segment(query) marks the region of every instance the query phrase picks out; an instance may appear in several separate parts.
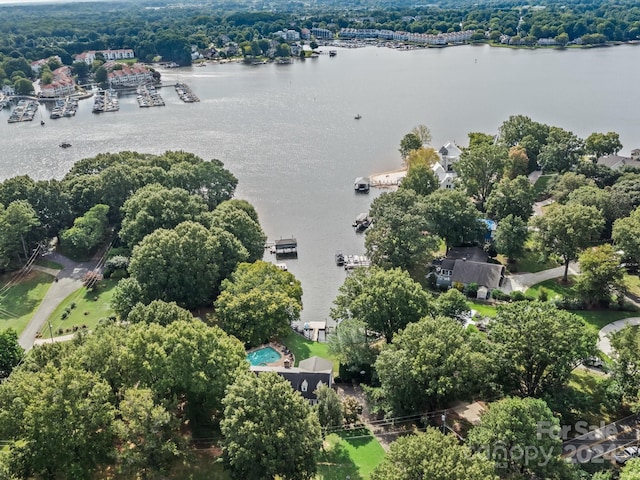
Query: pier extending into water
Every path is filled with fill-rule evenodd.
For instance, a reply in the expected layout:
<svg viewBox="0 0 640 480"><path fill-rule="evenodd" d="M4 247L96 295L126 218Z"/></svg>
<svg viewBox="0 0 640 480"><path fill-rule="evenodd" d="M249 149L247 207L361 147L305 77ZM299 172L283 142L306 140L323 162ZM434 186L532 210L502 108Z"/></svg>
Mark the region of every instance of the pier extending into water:
<svg viewBox="0 0 640 480"><path fill-rule="evenodd" d="M115 90L105 90L97 92L94 101L93 113L111 112L119 110L119 104L118 95Z"/></svg>
<svg viewBox="0 0 640 480"><path fill-rule="evenodd" d="M15 123L19 122L32 121L37 111L38 107L38 102L31 100L20 100L18 104L13 111L8 119L8 123Z"/></svg>
<svg viewBox="0 0 640 480"><path fill-rule="evenodd" d="M184 83L179 82L175 84L175 89L178 95L183 102L188 103L192 103L200 101L198 97L193 93L188 85Z"/></svg>
<svg viewBox="0 0 640 480"><path fill-rule="evenodd" d="M155 87L150 85L141 85L136 89L138 105L142 108L158 106L165 106L165 103L163 99L157 91Z"/></svg>

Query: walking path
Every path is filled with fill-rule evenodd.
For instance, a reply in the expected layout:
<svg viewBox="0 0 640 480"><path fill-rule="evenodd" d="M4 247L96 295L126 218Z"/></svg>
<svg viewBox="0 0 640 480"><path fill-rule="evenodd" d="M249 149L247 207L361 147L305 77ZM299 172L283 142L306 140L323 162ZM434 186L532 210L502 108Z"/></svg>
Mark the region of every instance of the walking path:
<svg viewBox="0 0 640 480"><path fill-rule="evenodd" d="M46 267L37 267L38 270L53 274L57 279L48 290L38 308L29 322L19 337L19 344L27 351L33 347L37 333L41 331L47 320L61 302L72 293L82 287L82 278L89 270L93 270L94 266L92 262L76 262L56 252L52 252L44 255L44 258L63 265L63 270L57 270Z"/></svg>
<svg viewBox="0 0 640 480"><path fill-rule="evenodd" d="M610 341L609 335L622 329L627 325L636 326L640 326L640 317L633 317L619 320L606 325L599 331L598 336L597 348L611 358L613 351Z"/></svg>

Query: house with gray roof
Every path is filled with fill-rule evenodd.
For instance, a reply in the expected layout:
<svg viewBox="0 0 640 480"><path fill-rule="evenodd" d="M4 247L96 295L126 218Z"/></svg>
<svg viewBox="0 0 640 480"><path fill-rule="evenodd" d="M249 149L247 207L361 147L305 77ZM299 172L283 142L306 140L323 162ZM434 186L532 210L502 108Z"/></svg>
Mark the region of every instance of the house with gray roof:
<svg viewBox="0 0 640 480"><path fill-rule="evenodd" d="M599 165L604 165L614 170L619 170L626 166L630 166L640 168L640 160L632 155L632 157L628 157L617 155L606 155L598 158L597 163Z"/></svg>
<svg viewBox="0 0 640 480"><path fill-rule="evenodd" d="M257 374L265 372L275 372L290 382L294 390L298 392L313 405L317 403L316 390L322 385L326 385L330 387L333 385L333 362L320 357L315 356L304 360L300 361L298 367L293 367L286 363L285 366L250 366L251 371Z"/></svg>

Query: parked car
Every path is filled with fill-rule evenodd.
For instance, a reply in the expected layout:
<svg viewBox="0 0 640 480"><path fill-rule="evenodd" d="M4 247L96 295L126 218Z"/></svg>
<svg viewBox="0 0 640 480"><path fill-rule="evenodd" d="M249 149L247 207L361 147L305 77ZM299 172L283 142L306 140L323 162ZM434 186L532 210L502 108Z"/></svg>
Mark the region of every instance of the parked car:
<svg viewBox="0 0 640 480"><path fill-rule="evenodd" d="M625 464L629 459L636 458L640 456L640 449L635 446L625 448L620 452L613 456L615 460L618 464Z"/></svg>
<svg viewBox="0 0 640 480"><path fill-rule="evenodd" d="M600 358L596 356L585 358L582 362L583 365L589 367L597 368L601 368L604 366L604 362Z"/></svg>

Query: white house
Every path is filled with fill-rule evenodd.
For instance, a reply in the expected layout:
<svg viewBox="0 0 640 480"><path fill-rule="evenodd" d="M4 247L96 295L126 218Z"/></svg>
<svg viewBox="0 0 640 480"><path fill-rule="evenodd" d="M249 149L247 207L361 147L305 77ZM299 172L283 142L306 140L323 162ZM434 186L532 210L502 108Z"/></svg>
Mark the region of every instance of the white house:
<svg viewBox="0 0 640 480"><path fill-rule="evenodd" d="M460 148L452 141L448 142L438 150L439 161L432 166L432 169L439 182L440 188L453 189L457 175L452 166L459 160L461 153Z"/></svg>

